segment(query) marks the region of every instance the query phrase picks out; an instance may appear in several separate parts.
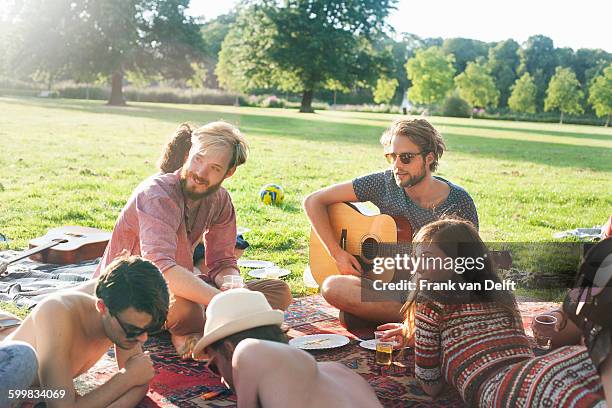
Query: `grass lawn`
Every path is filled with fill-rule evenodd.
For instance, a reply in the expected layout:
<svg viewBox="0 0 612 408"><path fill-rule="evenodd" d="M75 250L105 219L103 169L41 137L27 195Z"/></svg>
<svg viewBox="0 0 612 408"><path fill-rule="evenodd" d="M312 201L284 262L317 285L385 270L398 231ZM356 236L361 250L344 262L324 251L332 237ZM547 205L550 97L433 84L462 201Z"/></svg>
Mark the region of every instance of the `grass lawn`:
<svg viewBox="0 0 612 408"><path fill-rule="evenodd" d="M221 119L237 124L251 143L251 159L224 185L232 194L240 225L252 229L246 237L252 245L245 254L245 258L268 259L293 271L288 280L296 296L304 293L302 273L307 263L309 224L301 208L301 200L315 189L387 167L378 140L382 132L398 115L325 111L303 115L292 110L215 106L132 103L126 108L108 107L97 101L0 98L0 231L12 240L9 244L0 244L0 250L25 248L29 239L42 235L52 226L81 225L110 229L134 187L143 179L156 172L155 163L163 144L179 123L189 121L199 124ZM473 197L479 212L481 234L486 241L550 242L553 232L602 224L612 212L612 128L432 117L431 121L445 137L448 149L442 159L438 174L464 187ZM280 207L269 207L259 203L257 194L261 186L272 182L281 184L285 190L285 203Z"/></svg>

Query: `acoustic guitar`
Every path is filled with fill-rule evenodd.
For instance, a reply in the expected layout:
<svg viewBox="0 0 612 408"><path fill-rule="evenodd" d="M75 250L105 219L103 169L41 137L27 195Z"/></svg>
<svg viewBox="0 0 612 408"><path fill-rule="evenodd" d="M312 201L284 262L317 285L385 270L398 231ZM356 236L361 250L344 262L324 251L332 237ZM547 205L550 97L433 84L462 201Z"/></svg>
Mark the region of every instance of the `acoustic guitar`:
<svg viewBox="0 0 612 408"><path fill-rule="evenodd" d="M413 233L411 225L406 219L382 214L373 215L367 213L359 203L338 203L328 206L328 212L334 237L343 249L355 256L360 263L364 272L364 278L386 282L391 282L395 269L385 269L382 274L376 274L372 271L374 257L393 257L405 246L409 252L409 245L402 245L411 243ZM340 274L335 261L330 255L316 233L311 228L309 252L309 261L312 274L319 286L328 276Z"/></svg>
<svg viewBox="0 0 612 408"><path fill-rule="evenodd" d="M374 257L394 257L398 254L410 254L413 230L408 220L402 217L392 217L388 215L368 213L362 203L339 203L328 206L328 212L334 237L343 249L356 257L360 264L366 278L390 283L396 270L386 268L382 274L372 273ZM320 287L327 277L340 274L334 259L327 251L323 243L312 228L310 238L309 257L310 267L312 275ZM495 265L501 269L510 269L512 262L511 254L508 250L495 251L491 250L489 253Z"/></svg>
<svg viewBox="0 0 612 408"><path fill-rule="evenodd" d="M66 226L50 229L44 236L33 239L29 242L29 249L7 260L0 260L0 276L5 272L8 265L19 260L29 257L33 260L45 263L56 264L62 265L76 263L97 258L103 255L106 246L111 236L110 232L105 231L94 228L77 226Z"/></svg>

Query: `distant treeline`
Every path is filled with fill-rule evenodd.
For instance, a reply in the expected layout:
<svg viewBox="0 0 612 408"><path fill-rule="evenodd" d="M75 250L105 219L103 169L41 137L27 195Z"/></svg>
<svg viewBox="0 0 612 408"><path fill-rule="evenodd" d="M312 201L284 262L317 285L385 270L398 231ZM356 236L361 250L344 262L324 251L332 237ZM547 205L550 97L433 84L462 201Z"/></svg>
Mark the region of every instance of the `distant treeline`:
<svg viewBox="0 0 612 408"><path fill-rule="evenodd" d="M204 23L185 14L190 0L167 0L160 2L145 0L74 0L70 2L42 2L38 0L11 2L8 14L0 17L0 76L15 81L44 83L49 90L62 81L85 84L84 90L109 86L108 103L121 105L125 102L124 85L129 85L132 93L127 99L174 99L178 102L239 99L238 95L274 95L293 107L289 99L300 98L300 111L312 111L314 99L333 105L356 104L402 105L406 110L417 109L461 116L508 115L518 118L547 118L551 115L609 119L611 111L612 54L604 50L556 48L551 38L536 34L521 44L511 39L492 43L462 38L423 38L407 33L395 35L385 21L398 0L379 0L364 8L361 1L333 0L287 0L283 2L252 0L243 1L230 13ZM160 87L186 89L161 95ZM220 89L227 91L216 95L204 89ZM142 91L152 85L159 89L153 91Z"/></svg>

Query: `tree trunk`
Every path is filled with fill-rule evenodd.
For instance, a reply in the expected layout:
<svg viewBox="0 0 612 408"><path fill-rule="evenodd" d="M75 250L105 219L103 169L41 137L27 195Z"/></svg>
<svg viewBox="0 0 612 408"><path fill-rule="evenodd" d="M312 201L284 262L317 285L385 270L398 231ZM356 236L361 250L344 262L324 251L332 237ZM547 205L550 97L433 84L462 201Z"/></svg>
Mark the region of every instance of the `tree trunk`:
<svg viewBox="0 0 612 408"><path fill-rule="evenodd" d="M608 112L606 123L605 122L605 127L608 127L610 122L610 118L611 114L609 113Z"/></svg>
<svg viewBox="0 0 612 408"><path fill-rule="evenodd" d="M111 86L111 93L110 98L107 104L117 106L125 106L126 104L123 95L122 87L123 77L123 72L121 68L112 73Z"/></svg>
<svg viewBox="0 0 612 408"><path fill-rule="evenodd" d="M333 92L333 105L334 109L336 108L337 92L335 89Z"/></svg>
<svg viewBox="0 0 612 408"><path fill-rule="evenodd" d="M563 111L561 111L560 116L560 122L558 123L563 124Z"/></svg>
<svg viewBox="0 0 612 408"><path fill-rule="evenodd" d="M313 90L304 90L302 98L301 105L299 112L304 113L313 113L314 111L312 107Z"/></svg>

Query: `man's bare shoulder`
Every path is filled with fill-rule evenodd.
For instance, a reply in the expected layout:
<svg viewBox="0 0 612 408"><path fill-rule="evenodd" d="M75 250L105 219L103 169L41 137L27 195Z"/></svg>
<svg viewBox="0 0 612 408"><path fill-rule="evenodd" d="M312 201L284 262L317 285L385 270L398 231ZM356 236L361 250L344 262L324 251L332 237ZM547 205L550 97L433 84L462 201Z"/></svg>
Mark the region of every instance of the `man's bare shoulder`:
<svg viewBox="0 0 612 408"><path fill-rule="evenodd" d="M48 297L38 304L32 313L32 317L37 325L46 326L50 324L66 326L65 329L71 329L76 318L80 317L83 313L87 313L95 308L95 297L82 292L75 292L63 292L60 294L55 294Z"/></svg>
<svg viewBox="0 0 612 408"><path fill-rule="evenodd" d="M234 352L233 359L233 365L241 367L252 367L260 370L269 367L274 367L277 371L281 365L293 369L298 370L317 371L316 361L312 356L305 352L283 343L256 339L245 339L238 344Z"/></svg>

